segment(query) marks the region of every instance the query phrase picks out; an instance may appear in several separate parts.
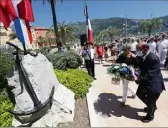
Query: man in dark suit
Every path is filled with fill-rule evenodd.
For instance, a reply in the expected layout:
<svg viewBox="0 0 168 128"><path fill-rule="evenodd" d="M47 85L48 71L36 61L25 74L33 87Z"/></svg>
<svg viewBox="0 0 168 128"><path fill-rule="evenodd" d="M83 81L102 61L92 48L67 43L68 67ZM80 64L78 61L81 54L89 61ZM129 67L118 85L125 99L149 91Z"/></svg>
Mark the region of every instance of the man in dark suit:
<svg viewBox="0 0 168 128"><path fill-rule="evenodd" d="M156 103L156 102L163 90L165 90L165 88L162 75L161 72L160 66L160 62L158 56L153 53L149 51L149 47L146 43L142 43L141 46L141 48L143 55L142 61L139 66L140 70L139 85L137 91L137 95L141 101L143 101L146 105L147 107L144 108L144 111L147 112L147 115L140 120L143 122L149 122L153 120L154 119L154 115L156 108L157 110Z"/></svg>

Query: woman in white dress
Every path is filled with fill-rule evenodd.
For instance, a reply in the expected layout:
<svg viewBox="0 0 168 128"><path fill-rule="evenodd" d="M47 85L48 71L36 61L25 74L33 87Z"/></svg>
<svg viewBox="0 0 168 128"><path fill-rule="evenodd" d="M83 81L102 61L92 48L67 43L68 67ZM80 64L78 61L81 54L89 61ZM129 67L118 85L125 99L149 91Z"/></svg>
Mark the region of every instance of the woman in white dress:
<svg viewBox="0 0 168 128"><path fill-rule="evenodd" d="M123 52L124 51L121 55L120 54L117 60L116 59L116 63L124 63L128 65L134 65L136 63L135 56L132 52L131 54L131 47L129 45L125 45L123 48ZM134 98L136 97L136 95L135 91L129 86L128 88L129 81L127 79L123 78L122 77L123 91L123 95L122 99L121 106L125 106L126 100L127 100L127 96L128 90L131 94L133 99Z"/></svg>

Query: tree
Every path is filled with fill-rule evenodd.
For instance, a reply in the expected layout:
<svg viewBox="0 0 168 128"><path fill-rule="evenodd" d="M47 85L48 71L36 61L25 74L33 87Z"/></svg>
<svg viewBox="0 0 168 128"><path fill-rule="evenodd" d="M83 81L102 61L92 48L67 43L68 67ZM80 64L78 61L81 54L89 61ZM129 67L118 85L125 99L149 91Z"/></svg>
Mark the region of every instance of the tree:
<svg viewBox="0 0 168 128"><path fill-rule="evenodd" d="M156 18L152 20L153 24L153 28L155 32L156 35L156 31L160 30L162 27L163 21L159 19L156 19Z"/></svg>
<svg viewBox="0 0 168 128"><path fill-rule="evenodd" d="M37 43L35 44L39 46L42 47L45 41L44 37L41 37L41 35L36 41L35 43Z"/></svg>
<svg viewBox="0 0 168 128"><path fill-rule="evenodd" d="M154 31L156 32L158 29L159 31L162 26L162 20L158 19L147 19L149 20L145 20L141 22L140 27L141 31L143 32L147 32L148 34L148 36L150 36L153 30Z"/></svg>
<svg viewBox="0 0 168 128"><path fill-rule="evenodd" d="M50 3L53 17L54 30L56 39L56 43L58 43L60 41L59 38L60 36L59 35L57 21L56 12L55 8L56 0L47 0L49 3ZM43 0L43 4L44 4L46 0L44 0Z"/></svg>
<svg viewBox="0 0 168 128"><path fill-rule="evenodd" d="M73 33L75 30L79 30L77 28L69 26L66 24L65 25L65 21L61 22L63 23L58 23L58 31L60 38L60 42L61 40L62 44L66 45L68 41L69 42L76 40L76 39ZM53 26L51 26L49 31L48 31L46 35L49 35L53 33Z"/></svg>
<svg viewBox="0 0 168 128"><path fill-rule="evenodd" d="M110 39L111 43L112 43L113 40L118 33L118 30L114 27L110 27L100 32L96 38L96 41L101 42L99 41L103 41L109 39Z"/></svg>
<svg viewBox="0 0 168 128"><path fill-rule="evenodd" d="M105 31L101 31L95 38L96 44L98 44L103 41L104 41L105 35L106 35Z"/></svg>

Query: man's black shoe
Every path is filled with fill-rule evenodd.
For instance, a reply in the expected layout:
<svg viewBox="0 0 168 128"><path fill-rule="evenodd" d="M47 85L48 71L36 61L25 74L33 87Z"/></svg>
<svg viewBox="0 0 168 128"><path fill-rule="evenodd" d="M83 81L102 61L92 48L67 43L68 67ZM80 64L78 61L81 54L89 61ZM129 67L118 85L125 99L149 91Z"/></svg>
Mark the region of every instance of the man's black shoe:
<svg viewBox="0 0 168 128"><path fill-rule="evenodd" d="M144 109L144 112L147 112L148 110L148 108L146 106Z"/></svg>
<svg viewBox="0 0 168 128"><path fill-rule="evenodd" d="M147 112L148 110L148 108L146 106L144 109L144 112ZM154 110L157 110L157 106L156 109Z"/></svg>
<svg viewBox="0 0 168 128"><path fill-rule="evenodd" d="M146 116L142 118L141 121L145 123L147 123L153 120L155 118L148 117Z"/></svg>

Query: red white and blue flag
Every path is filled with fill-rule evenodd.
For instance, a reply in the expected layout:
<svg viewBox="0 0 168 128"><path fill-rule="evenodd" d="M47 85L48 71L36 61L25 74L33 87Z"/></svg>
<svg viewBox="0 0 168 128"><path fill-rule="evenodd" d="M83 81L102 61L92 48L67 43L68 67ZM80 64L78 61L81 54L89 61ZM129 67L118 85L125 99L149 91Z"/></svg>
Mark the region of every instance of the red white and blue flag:
<svg viewBox="0 0 168 128"><path fill-rule="evenodd" d="M2 22L6 30L8 28L13 20L17 18L17 15L14 8L11 0L0 0L0 22Z"/></svg>
<svg viewBox="0 0 168 128"><path fill-rule="evenodd" d="M88 16L88 10L86 5L84 9L84 14L86 17L86 23L87 27L86 30L87 28L87 32L88 42L91 44L95 43L94 42L93 34L92 31L91 24L90 20Z"/></svg>
<svg viewBox="0 0 168 128"><path fill-rule="evenodd" d="M33 10L32 9L31 0L5 0L0 0L0 22L2 22L4 24L5 28L8 28L11 22L13 21L14 23L16 33L18 38L23 44L27 46L27 48L31 48L32 40L33 42L32 35L30 29L29 21L30 22L34 22ZM7 2L5 3L4 1L5 1Z"/></svg>
<svg viewBox="0 0 168 128"><path fill-rule="evenodd" d="M133 79L138 80L138 75L137 77L136 70L131 66L130 65L131 75L135 78Z"/></svg>

